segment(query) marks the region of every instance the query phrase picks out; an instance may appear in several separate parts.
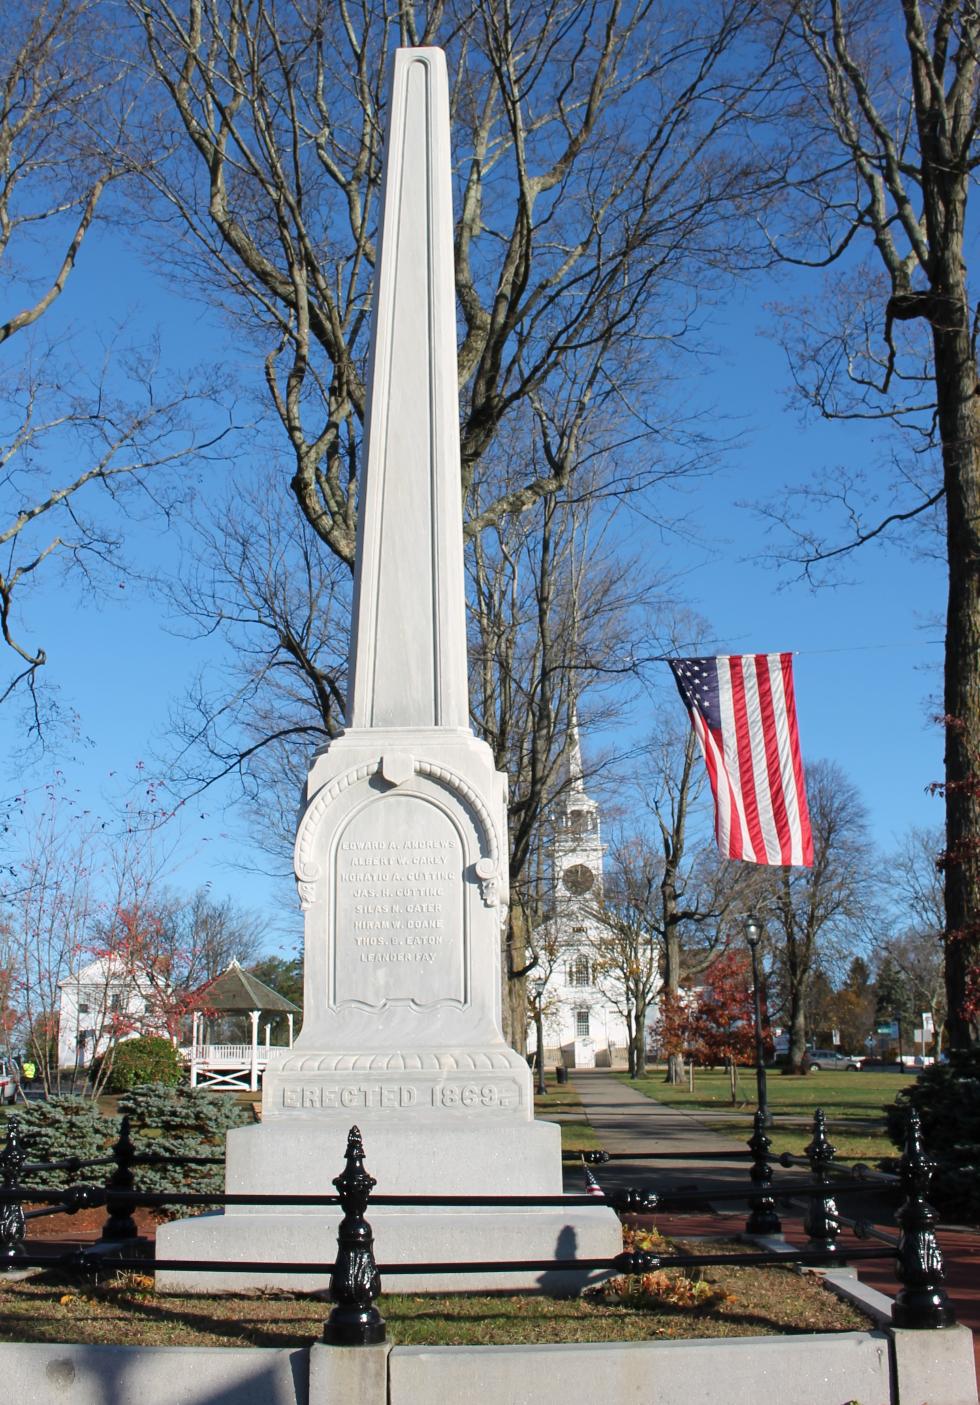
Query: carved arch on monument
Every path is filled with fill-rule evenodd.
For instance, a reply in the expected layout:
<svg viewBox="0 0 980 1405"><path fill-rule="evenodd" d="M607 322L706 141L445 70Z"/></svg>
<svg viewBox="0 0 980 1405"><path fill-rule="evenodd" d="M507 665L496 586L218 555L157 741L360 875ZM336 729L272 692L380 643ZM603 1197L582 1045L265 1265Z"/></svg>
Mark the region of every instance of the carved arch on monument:
<svg viewBox="0 0 980 1405"><path fill-rule="evenodd" d="M319 790L310 802L301 818L294 847L294 871L301 907L305 912L319 899L319 885L325 876L316 859L316 843L320 828L329 810L351 786L361 784L378 775L384 776L384 757L352 768ZM411 758L411 773L426 777L443 786L469 809L477 820L480 854L474 865L474 876L480 887L481 896L486 906L496 906L499 900L501 859L499 836L491 815L481 796L464 778L450 768L421 759Z"/></svg>

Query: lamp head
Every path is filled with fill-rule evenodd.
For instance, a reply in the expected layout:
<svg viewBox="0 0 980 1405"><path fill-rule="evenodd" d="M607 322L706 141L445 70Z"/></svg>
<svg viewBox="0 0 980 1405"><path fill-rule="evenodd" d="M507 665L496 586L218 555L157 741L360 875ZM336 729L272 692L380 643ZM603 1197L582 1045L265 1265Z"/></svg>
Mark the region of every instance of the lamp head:
<svg viewBox="0 0 980 1405"><path fill-rule="evenodd" d="M745 918L744 927L745 938L751 948L755 948L761 939L762 933L762 926L757 917L751 914Z"/></svg>

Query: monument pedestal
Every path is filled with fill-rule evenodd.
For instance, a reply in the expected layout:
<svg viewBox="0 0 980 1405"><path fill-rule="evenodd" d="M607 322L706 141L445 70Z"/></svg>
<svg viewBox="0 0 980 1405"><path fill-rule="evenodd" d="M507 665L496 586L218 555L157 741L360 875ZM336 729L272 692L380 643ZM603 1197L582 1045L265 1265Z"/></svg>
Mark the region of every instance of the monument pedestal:
<svg viewBox="0 0 980 1405"><path fill-rule="evenodd" d="M574 1267L574 1259L607 1258L621 1250L621 1228L613 1211L601 1206L575 1207L568 1211L551 1207L511 1210L498 1208L368 1207L384 1293L524 1292L572 1297L588 1284L610 1275ZM340 1211L237 1214L230 1208L224 1215L204 1215L159 1227L156 1250L159 1257L227 1261L332 1264L336 1255ZM200 1293L276 1290L311 1293L328 1291L329 1273L178 1270L157 1271L158 1291ZM385 1273L383 1265L549 1259L567 1259L567 1267L532 1271Z"/></svg>
<svg viewBox="0 0 980 1405"><path fill-rule="evenodd" d="M535 1291L570 1296L605 1275L574 1268L575 1259L610 1257L622 1249L621 1227L615 1214L605 1206L543 1207L395 1207L369 1204L367 1216L373 1230L378 1264L567 1259L567 1267L551 1270L391 1274L384 1278L384 1292ZM451 1125L424 1115L410 1126L386 1124L384 1114L364 1109L358 1113L368 1169L378 1182L375 1193L443 1195L561 1195L560 1128L548 1122ZM157 1286L162 1291L201 1292L279 1289L304 1292L326 1291L329 1277L321 1272L294 1273L277 1270L275 1263L332 1263L336 1253L340 1210L232 1206L222 1213L163 1224L157 1232L157 1257L270 1262L269 1272L168 1270L157 1272ZM230 1193L328 1194L342 1167L347 1127L333 1117L282 1118L228 1133L226 1189Z"/></svg>

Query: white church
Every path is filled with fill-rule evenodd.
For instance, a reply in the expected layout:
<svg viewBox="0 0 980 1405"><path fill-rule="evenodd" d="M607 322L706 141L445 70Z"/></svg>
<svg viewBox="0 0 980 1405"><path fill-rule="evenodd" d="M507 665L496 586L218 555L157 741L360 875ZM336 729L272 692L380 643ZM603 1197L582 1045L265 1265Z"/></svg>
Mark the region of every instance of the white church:
<svg viewBox="0 0 980 1405"><path fill-rule="evenodd" d="M539 953L539 967L529 975L529 989L541 999L545 1066L588 1067L626 1067L628 1035L624 1016L596 981L596 966L605 930L596 913L602 899L604 847L602 842L599 806L585 791L577 722L573 721L570 741L567 785L552 812L551 873L547 920L535 931L535 945ZM536 1037L533 1025L528 1034L528 1049L535 1049Z"/></svg>

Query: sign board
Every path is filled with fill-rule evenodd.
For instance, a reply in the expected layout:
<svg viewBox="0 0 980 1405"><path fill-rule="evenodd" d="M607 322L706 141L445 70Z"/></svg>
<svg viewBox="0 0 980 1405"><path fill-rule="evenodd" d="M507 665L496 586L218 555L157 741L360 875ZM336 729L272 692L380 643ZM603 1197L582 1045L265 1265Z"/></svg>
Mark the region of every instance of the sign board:
<svg viewBox="0 0 980 1405"><path fill-rule="evenodd" d="M926 1035L934 1035L934 1022L932 1012L922 1012L921 1019L922 1029Z"/></svg>
<svg viewBox="0 0 980 1405"><path fill-rule="evenodd" d="M876 1026L876 1031L879 1035L893 1037L897 1037L899 1030L897 1021L891 1021L882 1023Z"/></svg>
<svg viewBox="0 0 980 1405"><path fill-rule="evenodd" d="M832 1028L832 1043L835 1048L840 1046L841 1041L839 1028Z"/></svg>

